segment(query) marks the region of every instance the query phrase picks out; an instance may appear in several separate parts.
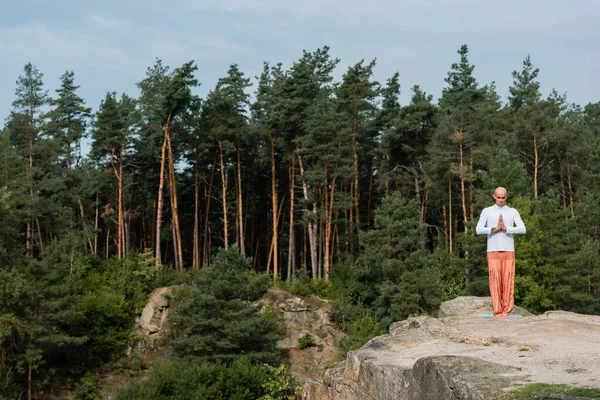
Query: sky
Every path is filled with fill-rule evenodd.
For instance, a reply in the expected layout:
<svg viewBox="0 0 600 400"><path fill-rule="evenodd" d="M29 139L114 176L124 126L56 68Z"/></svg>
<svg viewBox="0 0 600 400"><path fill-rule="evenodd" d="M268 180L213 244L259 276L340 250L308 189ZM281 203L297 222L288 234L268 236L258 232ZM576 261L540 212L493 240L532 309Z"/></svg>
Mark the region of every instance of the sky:
<svg viewBox="0 0 600 400"><path fill-rule="evenodd" d="M481 86L495 81L499 94L506 99L514 70L521 70L523 60L529 54L534 66L540 69L539 79L545 96L554 88L570 102L582 105L600 100L600 53L597 48L600 41L600 0L506 0L500 1L470 0L314 0L293 1L277 0L113 0L94 1L73 0L3 0L0 24L0 120L4 121L10 112L15 95L16 81L29 61L44 74L45 87L52 97L60 84L60 76L66 71L74 71L76 84L80 85L79 94L94 111L108 91L138 96L136 85L158 58L173 69L190 60L198 65L197 77L202 85L195 91L203 96L216 85L217 80L226 74L229 65L236 63L247 76L254 77L260 74L264 62L282 63L285 69L301 57L303 50L312 51L325 45L331 46L330 54L341 59L335 73L338 80L351 64L376 58L375 79L383 83L397 71L402 85L401 104L410 102L411 86L418 84L437 101L445 84L444 80L452 63L458 61L457 51L462 44L468 44L470 62L475 65L474 75Z"/></svg>

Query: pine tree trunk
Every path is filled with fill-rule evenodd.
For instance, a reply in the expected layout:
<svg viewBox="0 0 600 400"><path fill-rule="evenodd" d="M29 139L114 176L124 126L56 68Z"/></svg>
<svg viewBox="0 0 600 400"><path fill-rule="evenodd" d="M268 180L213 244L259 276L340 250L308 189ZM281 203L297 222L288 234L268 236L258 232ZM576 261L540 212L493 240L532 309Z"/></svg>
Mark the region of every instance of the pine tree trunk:
<svg viewBox="0 0 600 400"><path fill-rule="evenodd" d="M571 179L571 173L570 164L567 156L566 160L567 166L567 180L569 192L569 201L571 213L571 217L574 217L574 210L573 193Z"/></svg>
<svg viewBox="0 0 600 400"><path fill-rule="evenodd" d="M108 225L106 239L105 258L107 262L109 258L110 234L110 225Z"/></svg>
<svg viewBox="0 0 600 400"><path fill-rule="evenodd" d="M270 138L271 146L271 182L272 202L273 224L273 236L272 240L273 244L273 278L276 282L278 278L279 269L278 260L278 233L277 229L278 217L277 219L278 210L277 187L276 177L275 158L275 139L272 134Z"/></svg>
<svg viewBox="0 0 600 400"><path fill-rule="evenodd" d="M174 245L176 241L174 257L177 271L183 269L182 240L178 215L178 205L176 185L176 180L174 166L174 158L169 134L167 125L166 131L167 139L167 145L169 168L169 186L172 208L173 229Z"/></svg>
<svg viewBox="0 0 600 400"><path fill-rule="evenodd" d="M324 278L327 282L329 279L329 275L333 251L332 231L333 211L333 207L335 202L334 195L336 177L333 177L331 184L331 191L329 197L329 201L328 210L326 213L327 220L326 225L325 241L324 258ZM327 184L325 187L325 191L327 191ZM326 177L327 180L327 174Z"/></svg>
<svg viewBox="0 0 600 400"><path fill-rule="evenodd" d="M204 198L206 199L205 218L204 231L203 254L203 266L209 265L210 261L210 253L211 249L210 242L210 231L209 222L211 198L211 194L214 180L215 172L216 156L215 158L215 162L213 162L213 167L211 171L211 176L208 189L208 193L205 185L204 192Z"/></svg>
<svg viewBox="0 0 600 400"><path fill-rule="evenodd" d="M469 181L469 206L470 220L472 221L474 220L473 195L474 190L473 183L473 179L474 175L473 170L473 157L471 154L470 159L470 163L469 170L470 168ZM474 235L474 233L471 234Z"/></svg>
<svg viewBox="0 0 600 400"><path fill-rule="evenodd" d="M199 218L200 220L199 211L199 173L197 164L197 160L195 164L194 183L194 217L193 240L193 259L192 268L196 270L200 269L200 263L199 230Z"/></svg>
<svg viewBox="0 0 600 400"><path fill-rule="evenodd" d="M164 181L165 163L167 143L167 131L165 128L165 133L161 150L161 164L159 185L158 194L156 224L156 235L155 250L156 266L161 265L161 231L162 217L163 197ZM170 121L171 115L170 113L167 121Z"/></svg>
<svg viewBox="0 0 600 400"><path fill-rule="evenodd" d="M239 144L238 142L237 155L237 199L238 205L237 209L239 229L239 243L240 253L245 257L245 240L244 231L243 208L243 202L241 170L241 161Z"/></svg>
<svg viewBox="0 0 600 400"><path fill-rule="evenodd" d="M308 230L310 250L311 260L312 278L316 280L318 275L317 256L317 252L316 223L314 226L312 222L308 222ZM304 179L302 180L304 200L308 202L309 198L308 193L308 187L306 182ZM297 154L301 176L304 178L304 171L303 164L301 156ZM313 203L313 208L312 212L316 218L316 203ZM305 212L308 214L309 210L305 208ZM299 151L299 145L297 145L297 151Z"/></svg>
<svg viewBox="0 0 600 400"><path fill-rule="evenodd" d="M31 400L32 398L32 372L33 366L32 361L29 361L28 366L28 400Z"/></svg>
<svg viewBox="0 0 600 400"><path fill-rule="evenodd" d="M538 151L537 140L537 136L534 132L533 138L534 156L534 197L537 201L538 195L538 178L539 160Z"/></svg>
<svg viewBox="0 0 600 400"><path fill-rule="evenodd" d="M118 192L119 196L119 215L120 221L119 225L120 229L120 235L119 233L121 252L121 257L125 256L126 248L126 240L125 233L126 235L124 212L124 195L123 172L123 153L122 148L119 155L119 175L118 182L119 188Z"/></svg>
<svg viewBox="0 0 600 400"><path fill-rule="evenodd" d="M450 253L453 253L453 231L452 220L453 216L452 209L452 198L451 183L451 179L449 179L448 191L448 195L449 207L448 205L449 213L449 245L450 243L449 249Z"/></svg>
<svg viewBox="0 0 600 400"><path fill-rule="evenodd" d="M461 127L460 136L459 149L460 159L459 174L461 186L461 204L463 212L463 223L464 233L467 234L468 230L468 214L466 204L466 195L464 174L465 168L463 152L462 131Z"/></svg>
<svg viewBox="0 0 600 400"><path fill-rule="evenodd" d="M420 217L421 223L425 223L426 217L426 209L428 198L428 184L427 186L428 181L426 181L426 184L424 192L424 198L422 202L421 207Z"/></svg>
<svg viewBox="0 0 600 400"><path fill-rule="evenodd" d="M91 240L87 226L85 222L84 212L84 208L83 204L81 200L78 200L78 204L81 218L82 218L82 224L84 229L84 233L86 237L88 244L90 246L90 250L94 255L94 247L92 244Z"/></svg>
<svg viewBox="0 0 600 400"><path fill-rule="evenodd" d="M448 250L449 250L449 240L448 240L450 232L449 231L448 227L447 210L446 205L443 205L443 215L444 231L445 245Z"/></svg>
<svg viewBox="0 0 600 400"><path fill-rule="evenodd" d="M563 164L562 157L559 157L559 163L560 179L561 191L563 203L563 207L566 211L567 205L567 199L565 187L565 183L563 169Z"/></svg>
<svg viewBox="0 0 600 400"><path fill-rule="evenodd" d="M357 118L353 118L353 165L355 178L354 185L355 216L355 225L357 241L358 246L360 243L360 194L359 179L358 156L358 152L356 143L357 131Z"/></svg>
<svg viewBox="0 0 600 400"><path fill-rule="evenodd" d="M224 247L224 248L228 249L228 235L227 212L227 197L226 199L227 191L227 175L225 171L222 141L219 137L218 142L219 154L221 174L222 190L223 221Z"/></svg>
<svg viewBox="0 0 600 400"><path fill-rule="evenodd" d="M98 245L98 235L99 215L99 193L97 190L96 195L96 205L95 216L94 237L94 243L93 254L97 255Z"/></svg>
<svg viewBox="0 0 600 400"><path fill-rule="evenodd" d="M390 156L391 155L387 154L385 156L387 164L387 170L385 176L385 197L389 196L390 190L390 173L389 168L390 160Z"/></svg>
<svg viewBox="0 0 600 400"><path fill-rule="evenodd" d="M372 155L372 159L371 168L369 176L369 191L367 209L367 232L370 231L371 213L371 206L372 198L373 186L374 170L374 155Z"/></svg>
<svg viewBox="0 0 600 400"><path fill-rule="evenodd" d="M277 243L273 240L272 239L269 252L266 272L269 274L271 270L271 263L274 258L275 251L273 250L277 247ZM279 207L278 214L276 218L276 221L273 222L273 225L278 225L281 218L282 210L283 212L283 207ZM283 200L282 198L282 202L283 204Z"/></svg>
<svg viewBox="0 0 600 400"><path fill-rule="evenodd" d="M295 157L292 156L290 160L290 169L289 173L290 179L290 207L289 220L288 257L287 276L287 280L291 282L292 272L292 267L293 261L295 257L295 240L294 223L295 195L295 191L294 187L295 183Z"/></svg>
<svg viewBox="0 0 600 400"><path fill-rule="evenodd" d="M40 224L39 221L39 217L38 219L37 215L35 219L37 228L39 244L40 252L43 253L44 251L44 246L42 237Z"/></svg>

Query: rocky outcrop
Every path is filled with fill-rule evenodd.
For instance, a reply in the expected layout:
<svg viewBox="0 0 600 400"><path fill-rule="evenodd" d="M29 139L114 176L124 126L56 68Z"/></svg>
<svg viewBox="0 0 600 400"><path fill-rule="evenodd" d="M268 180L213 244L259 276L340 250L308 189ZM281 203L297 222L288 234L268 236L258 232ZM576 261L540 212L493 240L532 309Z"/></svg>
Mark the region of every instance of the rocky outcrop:
<svg viewBox="0 0 600 400"><path fill-rule="evenodd" d="M339 339L345 336L344 332L334 328L330 318L331 306L327 301L312 296L298 297L282 290L271 289L259 302L263 310L275 310L282 313L282 318L285 325L285 332L282 338L277 343L278 348L284 351L289 356L290 364L289 372L303 383L309 376L320 376L326 367L339 360L340 352L338 345ZM308 334L312 339L314 346L300 349L299 344L300 338Z"/></svg>
<svg viewBox="0 0 600 400"><path fill-rule="evenodd" d="M600 317L552 311L540 316L531 316L522 309L523 318L480 318L477 313L490 313L492 309L481 306L487 299L459 298L452 305L444 304L440 312L441 318L419 317L397 322L390 327L390 333L373 339L362 348L348 353L347 360L327 372L322 380L314 379L308 380L305 386L305 400L375 400L502 399L507 399L509 390L525 383L538 382L600 388L600 381L597 376L600 365Z"/></svg>
<svg viewBox="0 0 600 400"><path fill-rule="evenodd" d="M154 290L149 296L148 302L144 308L138 322L141 332L148 337L157 337L164 331L169 309L170 302L172 298L174 290L179 289L178 285L173 287L165 287Z"/></svg>

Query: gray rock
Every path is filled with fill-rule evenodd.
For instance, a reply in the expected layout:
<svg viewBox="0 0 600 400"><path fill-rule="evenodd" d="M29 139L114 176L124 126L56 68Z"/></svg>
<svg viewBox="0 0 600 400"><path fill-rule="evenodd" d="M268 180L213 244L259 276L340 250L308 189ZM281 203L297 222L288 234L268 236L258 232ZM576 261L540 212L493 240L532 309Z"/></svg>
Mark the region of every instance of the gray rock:
<svg viewBox="0 0 600 400"><path fill-rule="evenodd" d="M553 312L526 318L477 318L477 310L492 306L489 299L461 298L452 307L442 304L446 316L440 319L428 317L415 317L392 324L389 334L373 338L363 348L347 353L347 360L327 372L322 380L312 379L305 384L305 400L443 400L447 399L476 400L510 399L510 389L529 383L540 382L582 387L600 388L597 372L600 368L600 316L585 316L571 313ZM572 399L572 397L539 394L538 399ZM459 312L467 314L460 317Z"/></svg>
<svg viewBox="0 0 600 400"><path fill-rule="evenodd" d="M439 317L468 316L476 316L481 313L493 313L493 309L491 297L461 296L449 301L447 301L441 304L439 310ZM525 317L533 316L533 314L526 310L515 305L512 312L514 314L519 314Z"/></svg>

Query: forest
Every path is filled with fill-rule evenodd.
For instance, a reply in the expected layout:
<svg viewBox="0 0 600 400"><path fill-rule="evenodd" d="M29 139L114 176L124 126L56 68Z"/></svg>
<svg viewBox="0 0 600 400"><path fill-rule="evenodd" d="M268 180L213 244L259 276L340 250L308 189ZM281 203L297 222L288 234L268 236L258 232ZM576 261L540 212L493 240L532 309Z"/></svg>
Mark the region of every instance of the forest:
<svg viewBox="0 0 600 400"><path fill-rule="evenodd" d="M514 70L507 100L501 98L494 83L479 83L465 44L448 70L438 101L414 84L410 104L400 104L401 82L398 72L382 83L373 79L377 61L361 60L344 71L340 82L333 79L339 61L327 46L303 53L291 66L264 64L260 77L247 77L234 63L217 82L203 82L194 60L172 68L158 59L138 81L136 95L108 92L96 111L86 106L73 71L62 74L60 88L46 89L43 72L28 63L16 81L14 102L0 133L0 399L48 398L48 393L69 389L77 399L101 398L94 370L135 368L136 358L124 354L136 343L131 328L153 288L188 283L190 287L178 300L166 364L156 369L147 385L123 388L118 399L175 398L294 399L298 394L275 347L279 322L257 312L250 304L272 287L318 295L333 301L335 323L350 334L345 347L355 349L396 321L415 315L434 314L441 302L463 295L488 296L485 237L474 235L480 210L493 204L492 191L500 185L508 189L508 205L519 210L528 234L516 237L515 303L535 313L558 309L590 314L600 314L600 101L583 105L569 103L566 96L553 90L543 97L537 69L528 55ZM199 84L214 86L203 99L196 94Z"/></svg>

